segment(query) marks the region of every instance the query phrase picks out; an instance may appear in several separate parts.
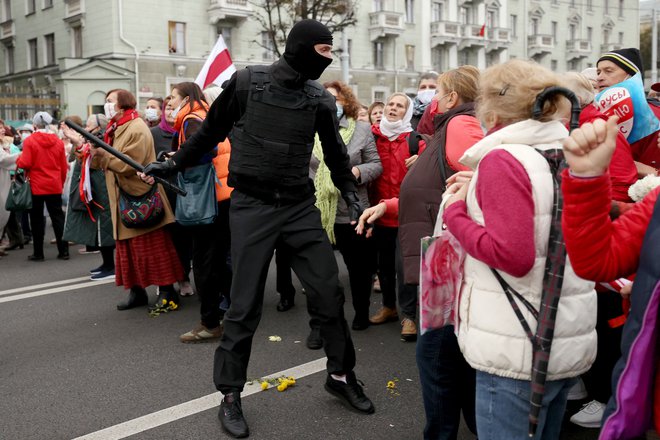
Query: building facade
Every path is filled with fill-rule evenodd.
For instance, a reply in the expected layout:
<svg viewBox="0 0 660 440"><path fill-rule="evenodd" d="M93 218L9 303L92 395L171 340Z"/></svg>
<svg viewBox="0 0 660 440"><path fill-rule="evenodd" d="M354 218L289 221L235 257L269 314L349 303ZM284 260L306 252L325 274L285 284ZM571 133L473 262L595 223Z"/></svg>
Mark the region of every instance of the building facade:
<svg viewBox="0 0 660 440"><path fill-rule="evenodd" d="M150 96L166 96L174 83L194 80L219 34L223 36L237 67L271 62L276 58L265 32L256 18L264 10L247 0L0 0L0 115L11 120L28 117L38 107L84 116L101 111L105 92L114 88L125 88L136 93L142 105ZM354 0L357 23L345 30L346 37L336 36L337 57L321 80L342 79L340 58L348 52L349 81L363 103L384 99L395 90L414 93L420 73L432 70L440 72L464 64L472 64L482 68L513 58L530 58L556 71L579 70L593 65L602 52L621 47L637 47L639 40L639 19L638 0Z"/></svg>

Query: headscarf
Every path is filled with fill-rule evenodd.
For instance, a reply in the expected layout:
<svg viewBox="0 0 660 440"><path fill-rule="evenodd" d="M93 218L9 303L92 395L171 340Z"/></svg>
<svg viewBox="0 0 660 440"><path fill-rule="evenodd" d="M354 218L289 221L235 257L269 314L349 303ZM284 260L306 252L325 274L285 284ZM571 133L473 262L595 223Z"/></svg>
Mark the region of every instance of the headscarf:
<svg viewBox="0 0 660 440"><path fill-rule="evenodd" d="M167 103L163 103L162 108L161 116L161 120L158 126L162 131L170 134L174 134L176 131L174 128L171 124L167 122L166 117L166 109Z"/></svg>
<svg viewBox="0 0 660 440"><path fill-rule="evenodd" d="M391 123L386 117L386 109L380 122L380 129L382 134L390 140L393 140L397 138L403 133L407 133L413 131L411 121L413 114L413 102L407 95L406 97L408 101L408 106L404 117L400 120ZM402 94L396 96L406 96Z"/></svg>

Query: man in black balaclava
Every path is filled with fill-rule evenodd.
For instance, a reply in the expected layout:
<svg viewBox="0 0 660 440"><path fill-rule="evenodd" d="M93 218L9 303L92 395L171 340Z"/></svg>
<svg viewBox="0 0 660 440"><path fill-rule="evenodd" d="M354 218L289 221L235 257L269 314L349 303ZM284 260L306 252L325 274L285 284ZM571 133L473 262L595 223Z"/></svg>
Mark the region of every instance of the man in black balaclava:
<svg viewBox="0 0 660 440"><path fill-rule="evenodd" d="M309 164L316 132L321 140L325 162L330 170L333 181L347 203L353 222L357 221L362 210L356 194L356 180L351 171L345 146L337 130L335 99L316 80L332 61L332 35L324 25L314 20L302 20L294 25L287 40L284 56L269 66L251 66L234 74L220 96L213 104L201 128L167 161L150 163L144 170L147 175L166 177L186 167L196 165L202 156L212 149L232 131L232 151L229 166L228 184L234 188L231 198L230 219L233 278L231 292L231 305L224 318L224 333L215 354L214 377L216 388L224 394L219 415L223 428L236 438L249 436L249 431L242 412L240 393L244 388L253 335L260 319L268 267L277 242L285 245L292 254L292 267L305 288L310 316L321 323L320 336L328 359L325 389L363 413L374 413L373 404L365 395L354 374L355 351L343 312L344 296L338 280L338 268L331 246L321 225L320 215L315 203L313 182L309 178Z"/></svg>

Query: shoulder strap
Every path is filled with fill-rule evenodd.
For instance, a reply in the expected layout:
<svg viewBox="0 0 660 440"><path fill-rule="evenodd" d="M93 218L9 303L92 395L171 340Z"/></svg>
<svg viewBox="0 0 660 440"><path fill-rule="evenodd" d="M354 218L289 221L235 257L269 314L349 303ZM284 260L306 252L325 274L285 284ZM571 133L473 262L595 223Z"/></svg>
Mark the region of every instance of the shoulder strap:
<svg viewBox="0 0 660 440"><path fill-rule="evenodd" d="M539 313L529 301L528 301L519 293L509 285L499 273L499 272L492 268L491 270L503 289L505 294L523 329L534 348L536 348L537 342L537 336L533 333L529 324L523 315L518 304L514 299L518 299L523 305L533 316L538 322L539 318Z"/></svg>
<svg viewBox="0 0 660 440"><path fill-rule="evenodd" d="M304 91L308 96L313 98L317 98L321 96L325 90L321 84L316 81L307 80L304 85Z"/></svg>
<svg viewBox="0 0 660 440"><path fill-rule="evenodd" d="M417 155L419 152L420 134L416 131L413 130L409 135L408 139L408 143L410 156Z"/></svg>

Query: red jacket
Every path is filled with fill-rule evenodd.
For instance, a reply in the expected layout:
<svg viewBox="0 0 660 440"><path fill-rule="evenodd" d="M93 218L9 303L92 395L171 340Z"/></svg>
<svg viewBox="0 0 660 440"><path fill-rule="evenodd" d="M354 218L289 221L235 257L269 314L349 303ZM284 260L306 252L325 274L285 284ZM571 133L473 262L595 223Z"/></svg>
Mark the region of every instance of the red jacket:
<svg viewBox="0 0 660 440"><path fill-rule="evenodd" d="M17 161L17 167L25 169L30 180L32 194L37 195L53 195L62 194L68 170L68 166L63 142L55 134L40 132L35 132L26 139L23 143L23 150Z"/></svg>
<svg viewBox="0 0 660 440"><path fill-rule="evenodd" d="M581 179L572 177L566 170L561 184L564 196L563 217L562 222L567 251L576 274L584 279L598 281L612 281L618 278L626 277L636 272L638 266L642 244L660 189L656 188L640 202L636 203L630 210L614 221L609 219L610 205L610 183L608 174L592 179Z"/></svg>
<svg viewBox="0 0 660 440"><path fill-rule="evenodd" d="M377 203L382 200L394 198L399 196L400 188L402 182L408 170L405 164L405 160L409 158L410 154L408 140L411 132L403 133L397 138L391 141L381 133L379 126L375 125L371 127L376 139L377 150L381 160L383 172L370 186L370 198L373 204ZM398 227L398 216L388 213L377 222L381 226ZM419 155L423 152L426 146L424 141L420 140L419 145Z"/></svg>

